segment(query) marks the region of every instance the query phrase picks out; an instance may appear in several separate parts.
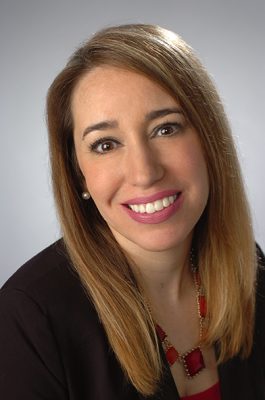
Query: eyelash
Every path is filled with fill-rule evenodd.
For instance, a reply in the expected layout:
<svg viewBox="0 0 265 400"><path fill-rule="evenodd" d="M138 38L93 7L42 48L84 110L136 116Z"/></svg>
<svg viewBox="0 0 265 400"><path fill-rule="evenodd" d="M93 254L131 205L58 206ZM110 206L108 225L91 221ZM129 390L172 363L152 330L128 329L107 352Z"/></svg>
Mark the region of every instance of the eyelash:
<svg viewBox="0 0 265 400"><path fill-rule="evenodd" d="M97 140L89 145L89 148L91 152L95 152L100 155L103 155L107 153L112 150L113 150L113 148L109 150L105 151L100 151L99 152L98 147L104 144L110 143L112 146L115 142L115 145L120 145L120 142L116 139L112 137L104 137ZM164 123L154 129L153 134L152 132L151 138L158 136L159 131L163 129L173 128L173 130L169 135L165 135L165 137L170 137L175 135L183 130L183 125L180 123L174 122L176 123ZM163 138L163 135L159 136Z"/></svg>
<svg viewBox="0 0 265 400"><path fill-rule="evenodd" d="M97 140L89 145L90 151L95 152L99 154L104 154L108 152L109 151L98 151L97 148L101 145L108 143L116 143L114 144L119 145L119 141L112 137L104 137Z"/></svg>
<svg viewBox="0 0 265 400"><path fill-rule="evenodd" d="M159 130L165 129L170 127L171 129L173 126L173 132L172 132L168 135L165 136L172 136L177 133L178 133L183 129L183 125L180 123L174 122L176 123L164 123L159 126L154 130L154 134L152 134L152 137L156 135L157 134Z"/></svg>

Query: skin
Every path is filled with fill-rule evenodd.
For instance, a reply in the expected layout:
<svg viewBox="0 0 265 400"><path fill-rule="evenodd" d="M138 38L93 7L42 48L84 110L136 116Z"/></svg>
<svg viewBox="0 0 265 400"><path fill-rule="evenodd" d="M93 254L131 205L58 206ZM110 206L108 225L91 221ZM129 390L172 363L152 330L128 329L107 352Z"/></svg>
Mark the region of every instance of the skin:
<svg viewBox="0 0 265 400"><path fill-rule="evenodd" d="M175 113L146 122L144 117L151 111L167 108L181 108L174 98L156 83L137 73L110 67L98 67L84 76L74 91L72 106L74 125L74 136L77 158L91 196L119 243L130 253L145 253L170 252L190 241L191 232L206 206L209 191L207 170L198 136L193 127L189 125L182 113ZM143 224L130 219L121 205L132 198L154 194L163 190L175 188L183 192L184 202L180 210L169 219L161 224ZM84 130L89 126L105 120L116 120L118 127L92 131L82 138ZM97 147L98 152L90 150L90 146L97 140L106 136L112 136L118 144L108 141L110 149L101 155L102 145ZM168 123L163 137L161 131L154 133L155 129L163 123ZM181 127L169 126L175 123Z"/></svg>
<svg viewBox="0 0 265 400"><path fill-rule="evenodd" d="M194 286L189 266L189 254L194 227L205 209L209 194L209 184L206 164L197 132L185 118L177 101L159 85L141 74L111 66L102 66L95 68L82 77L75 88L72 99L72 113L74 125L74 140L77 159L85 180L86 187L102 216L107 223L116 239L134 263L133 267L139 272L156 319L160 322L179 351L184 351L194 346L198 339L198 319ZM125 210L123 205L130 199L151 195L169 189L176 189L182 193L183 201L178 211L165 221L155 224L145 224L133 220ZM197 378L188 381L183 375L182 366L178 364L171 371L181 394L193 393L215 383L217 376L213 366L213 353L210 349L205 355L208 366L208 373L201 373L206 377L195 382ZM173 109L178 111L147 121L146 116L152 112L161 109ZM102 121L112 121L111 125L89 129ZM101 138L101 143L96 142Z"/></svg>

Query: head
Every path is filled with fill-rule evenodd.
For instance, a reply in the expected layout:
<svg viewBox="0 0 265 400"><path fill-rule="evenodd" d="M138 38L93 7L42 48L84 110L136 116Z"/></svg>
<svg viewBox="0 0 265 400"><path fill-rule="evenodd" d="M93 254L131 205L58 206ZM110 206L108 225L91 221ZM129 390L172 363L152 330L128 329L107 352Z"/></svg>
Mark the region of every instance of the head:
<svg viewBox="0 0 265 400"><path fill-rule="evenodd" d="M127 25L118 27L109 28L98 33L76 51L66 66L56 79L50 89L48 97L48 121L50 137L51 162L55 194L63 227L65 219L69 217L69 207L73 213L70 224L78 225L83 215L88 223L87 229L99 224L103 228L104 224L92 201L89 205L82 200L81 194L84 189L84 180L76 159L73 137L73 120L71 107L73 92L81 78L90 71L99 66L113 66L131 70L144 75L156 82L176 98L183 110L186 117L197 132L202 146L208 170L210 187L210 194L207 208L196 229L201 232L197 236L204 239L209 229L209 224L214 228L221 224L225 213L225 208L229 202L227 195L232 190L230 179L237 174L237 162L234 152L233 144L226 120L219 98L213 85L206 72L188 45L177 35L159 27L148 25ZM210 224L210 218L215 220Z"/></svg>

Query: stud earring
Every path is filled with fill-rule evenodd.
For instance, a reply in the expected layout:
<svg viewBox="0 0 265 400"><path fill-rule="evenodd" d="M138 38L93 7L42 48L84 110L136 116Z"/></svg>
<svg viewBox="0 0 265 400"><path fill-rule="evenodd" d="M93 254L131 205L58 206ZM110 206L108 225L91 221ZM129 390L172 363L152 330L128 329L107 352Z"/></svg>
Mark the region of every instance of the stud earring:
<svg viewBox="0 0 265 400"><path fill-rule="evenodd" d="M83 192L82 194L82 198L85 200L89 200L90 196L91 197L89 193L90 192L85 191L87 192Z"/></svg>

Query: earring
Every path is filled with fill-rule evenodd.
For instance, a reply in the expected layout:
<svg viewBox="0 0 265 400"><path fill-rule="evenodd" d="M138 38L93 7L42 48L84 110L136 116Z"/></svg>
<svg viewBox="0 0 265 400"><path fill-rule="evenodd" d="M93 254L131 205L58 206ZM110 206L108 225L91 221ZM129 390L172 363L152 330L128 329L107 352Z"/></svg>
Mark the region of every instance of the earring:
<svg viewBox="0 0 265 400"><path fill-rule="evenodd" d="M87 192L83 192L82 194L82 198L85 200L89 200L90 196L89 192L85 191Z"/></svg>

